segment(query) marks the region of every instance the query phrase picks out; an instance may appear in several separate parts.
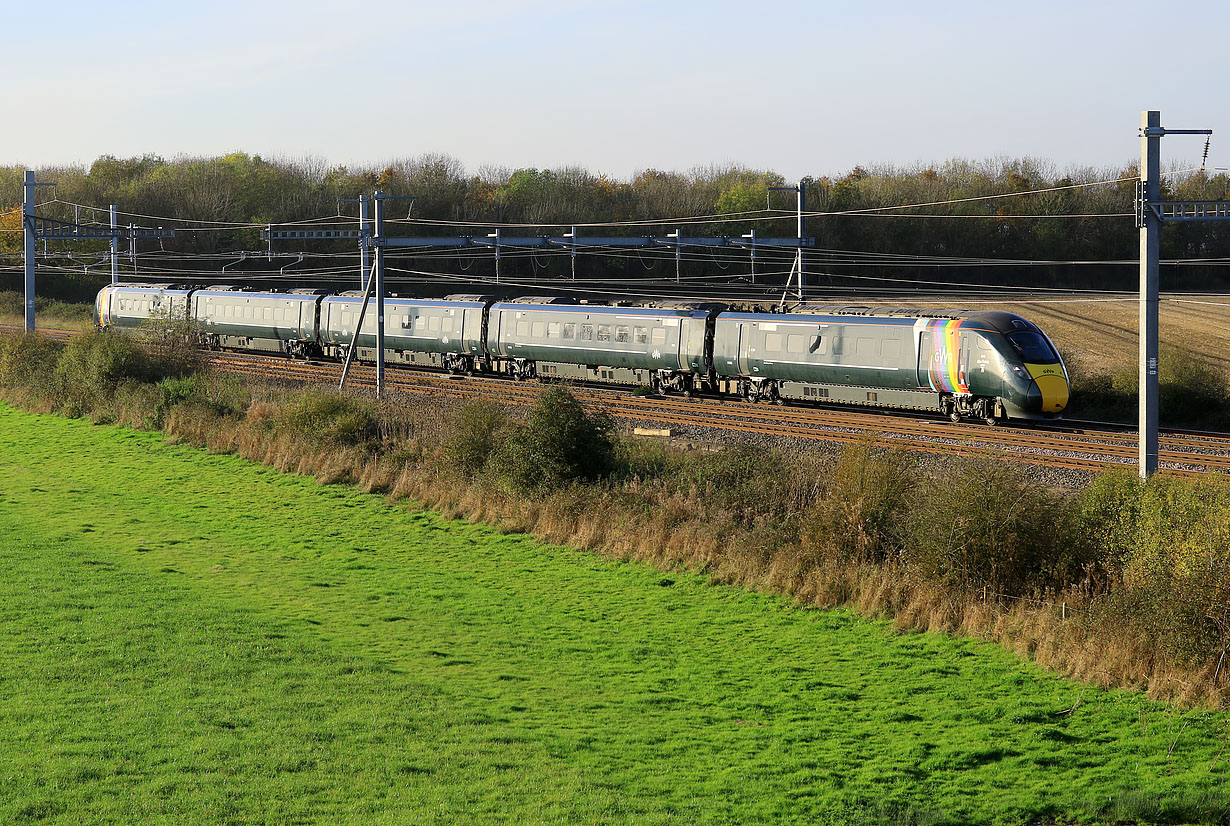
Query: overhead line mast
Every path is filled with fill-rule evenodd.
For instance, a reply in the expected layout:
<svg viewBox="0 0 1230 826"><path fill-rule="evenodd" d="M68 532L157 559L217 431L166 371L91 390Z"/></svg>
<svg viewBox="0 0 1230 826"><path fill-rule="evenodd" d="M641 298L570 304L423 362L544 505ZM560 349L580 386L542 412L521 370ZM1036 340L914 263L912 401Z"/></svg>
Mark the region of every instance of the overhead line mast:
<svg viewBox="0 0 1230 826"><path fill-rule="evenodd" d="M41 240L76 240L109 239L111 244L112 284L118 281L117 261L119 237L129 237L131 259L135 270L136 242L137 238L174 238L174 230L141 228L131 223L127 228L116 227L116 206L110 205L110 227L57 220L35 215L35 191L38 186L56 186L48 182L36 182L34 170L26 170L24 177L24 193L22 213L24 236L24 273L25 309L24 327L27 333L35 331L35 281L36 241Z"/></svg>
<svg viewBox="0 0 1230 826"><path fill-rule="evenodd" d="M1163 222L1212 221L1230 220L1230 206L1225 202L1161 202L1160 175L1160 138L1166 135L1182 134L1211 135L1211 129L1188 130L1166 129L1160 126L1160 111L1147 109L1141 113L1141 148L1140 179L1137 185L1136 215L1140 241L1139 254L1140 278L1139 313L1139 407L1138 411L1139 473L1142 480L1151 477L1158 469L1159 443L1159 283L1161 230Z"/></svg>

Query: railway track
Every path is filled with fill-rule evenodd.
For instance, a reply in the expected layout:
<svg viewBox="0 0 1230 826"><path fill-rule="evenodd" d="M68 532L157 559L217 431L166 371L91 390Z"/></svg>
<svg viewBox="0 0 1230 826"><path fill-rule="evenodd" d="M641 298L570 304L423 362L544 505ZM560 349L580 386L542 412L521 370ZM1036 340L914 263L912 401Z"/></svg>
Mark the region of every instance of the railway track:
<svg viewBox="0 0 1230 826"><path fill-rule="evenodd" d="M1036 427L1005 425L958 424L917 413L891 413L829 407L805 407L762 405L724 399L632 396L627 390L583 386L574 389L582 401L619 419L677 427L846 444L871 438L880 444L927 454L968 456L994 454L1013 461L1079 471L1096 471L1112 465L1133 465L1137 457L1136 432L1111 424L1073 422ZM498 396L513 405L531 405L538 394L538 385L482 376L456 377L425 369L397 366L386 371L386 387L398 393L459 398ZM1180 474L1230 472L1230 435L1168 429L1161 434L1160 467ZM319 384L335 384L341 368L335 363L291 361L281 357L232 352L210 353L210 361L214 368L255 378ZM375 389L375 370L371 365L354 364L349 379L354 386ZM75 334L70 330L42 330L49 337L63 341Z"/></svg>
<svg viewBox="0 0 1230 826"><path fill-rule="evenodd" d="M644 397L630 395L626 389L579 387L573 389L583 401L618 418L630 421L848 444L871 437L878 443L924 453L968 456L994 454L1016 461L1082 471L1096 471L1113 464L1132 465L1138 457L1134 433L1117 430L1101 430L1087 426L1042 428L954 424L943 419L828 408L781 407L710 398ZM531 405L538 395L538 385L494 378L450 376L428 370L398 367L386 370L386 387L396 392L465 398L490 397L495 393L512 405ZM1160 456L1163 467L1185 475L1230 469L1230 437L1213 434L1188 435L1179 433L1164 437ZM337 364L296 362L238 353L214 354L215 367L255 377L332 384L340 373ZM359 387L375 389L374 368L363 363L352 366L350 382Z"/></svg>

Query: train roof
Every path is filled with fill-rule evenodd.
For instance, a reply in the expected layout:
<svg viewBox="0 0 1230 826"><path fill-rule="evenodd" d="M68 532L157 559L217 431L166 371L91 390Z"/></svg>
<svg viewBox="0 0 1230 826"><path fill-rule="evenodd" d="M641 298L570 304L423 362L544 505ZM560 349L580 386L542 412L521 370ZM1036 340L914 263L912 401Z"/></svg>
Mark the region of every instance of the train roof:
<svg viewBox="0 0 1230 826"><path fill-rule="evenodd" d="M1015 313L993 310L971 310L827 305L807 304L797 306L787 313L732 312L724 313L723 317L744 320L762 320L767 321L806 317L847 318L854 323L874 323L879 319L944 319L968 321L983 325L987 330L1006 334L1017 331L1039 332L1039 327Z"/></svg>
<svg viewBox="0 0 1230 826"><path fill-rule="evenodd" d="M966 317L972 313L968 310L895 307L873 307L853 305L836 305L804 304L792 308L789 312L793 314L811 314L839 316L843 315L873 317L914 318L938 318L953 319Z"/></svg>
<svg viewBox="0 0 1230 826"><path fill-rule="evenodd" d="M187 291L189 288L182 284L168 283L120 282L122 283L105 285L109 288L127 289L156 291L163 290L168 290Z"/></svg>
<svg viewBox="0 0 1230 826"><path fill-rule="evenodd" d="M540 312L554 312L576 314L650 317L706 317L709 311L685 306L673 307L656 307L652 306L589 304L545 305L528 305L523 302L509 302L494 303L491 308L496 311L509 312L516 310L532 310Z"/></svg>

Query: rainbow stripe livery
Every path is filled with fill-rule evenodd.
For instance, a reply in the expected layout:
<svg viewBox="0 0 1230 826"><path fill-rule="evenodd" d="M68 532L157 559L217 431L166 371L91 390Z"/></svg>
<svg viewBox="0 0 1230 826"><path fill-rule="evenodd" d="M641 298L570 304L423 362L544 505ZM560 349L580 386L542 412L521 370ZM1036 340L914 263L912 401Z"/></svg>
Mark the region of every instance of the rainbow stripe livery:
<svg viewBox="0 0 1230 826"><path fill-rule="evenodd" d="M931 350L928 377L931 389L935 391L958 394L969 394L969 388L964 374L959 365L961 319L933 319L928 321L927 328L931 333Z"/></svg>

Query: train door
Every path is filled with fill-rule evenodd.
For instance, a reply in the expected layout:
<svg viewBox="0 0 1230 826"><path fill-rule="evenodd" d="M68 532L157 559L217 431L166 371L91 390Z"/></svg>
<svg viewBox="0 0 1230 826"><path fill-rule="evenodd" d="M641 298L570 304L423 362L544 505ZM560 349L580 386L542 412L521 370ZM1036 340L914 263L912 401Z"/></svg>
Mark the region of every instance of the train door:
<svg viewBox="0 0 1230 826"><path fill-rule="evenodd" d="M686 328L681 335L680 367L684 370L705 371L704 359L706 324L706 318L679 318L679 323Z"/></svg>
<svg viewBox="0 0 1230 826"><path fill-rule="evenodd" d="M751 346L753 338L751 334L751 328L750 324L740 322L738 325L737 349L738 359L738 366L740 375L747 376L751 375L751 358L749 358L749 347Z"/></svg>
<svg viewBox="0 0 1230 826"><path fill-rule="evenodd" d="M962 333L960 336L960 345L958 367L958 387L964 392L968 392L969 378L969 369L971 358L971 350L973 349L974 343L969 335Z"/></svg>
<svg viewBox="0 0 1230 826"><path fill-rule="evenodd" d="M482 332L481 328L482 310L477 308L463 308L461 326L462 334L462 348L472 353L481 353L481 342Z"/></svg>
<svg viewBox="0 0 1230 826"><path fill-rule="evenodd" d="M919 338L917 368L917 379L919 388L927 388L932 386L930 376L935 356L933 352L933 333L928 328L918 332Z"/></svg>

